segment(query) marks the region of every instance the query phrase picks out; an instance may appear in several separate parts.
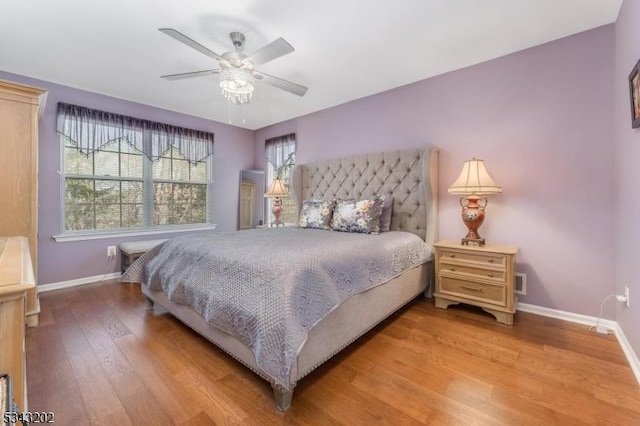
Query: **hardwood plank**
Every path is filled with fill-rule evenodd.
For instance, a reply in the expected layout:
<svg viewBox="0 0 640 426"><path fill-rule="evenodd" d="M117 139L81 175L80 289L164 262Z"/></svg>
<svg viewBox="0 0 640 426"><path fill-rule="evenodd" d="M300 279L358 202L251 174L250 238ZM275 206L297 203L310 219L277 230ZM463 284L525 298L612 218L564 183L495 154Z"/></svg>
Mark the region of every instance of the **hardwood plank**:
<svg viewBox="0 0 640 426"><path fill-rule="evenodd" d="M95 304L100 303L91 297L86 297L82 300L77 302L73 309L64 309L62 313L54 309L54 315L59 326L61 336L69 357L73 359L76 355L88 352L93 354L104 371L104 375L115 392L130 421L135 424L172 424L172 422L123 356L112 339L130 333L110 310L102 307L96 308ZM119 407L115 420L124 415ZM78 317L82 319L81 326L75 321ZM108 418L114 414L107 414L104 418Z"/></svg>
<svg viewBox="0 0 640 426"><path fill-rule="evenodd" d="M181 424L181 426L209 426L215 424L213 420L204 412L199 412L199 413L187 421Z"/></svg>
<svg viewBox="0 0 640 426"><path fill-rule="evenodd" d="M121 402L103 370L93 352L83 352L71 358L70 361L72 369L80 390L80 396L84 403L92 423L95 424L116 424L121 425L132 424Z"/></svg>
<svg viewBox="0 0 640 426"><path fill-rule="evenodd" d="M414 419L424 423L438 416L437 411L457 422L465 424L499 424L496 421L481 411L471 408L407 379L392 373L381 367L375 367L372 375L366 376L359 375L352 383L363 391L370 393L385 402L397 408Z"/></svg>
<svg viewBox="0 0 640 426"><path fill-rule="evenodd" d="M174 423L169 416L163 409L160 403L146 386L140 382L140 384L124 390L121 388L116 388L116 391L133 425L173 425Z"/></svg>
<svg viewBox="0 0 640 426"><path fill-rule="evenodd" d="M246 423L250 420L256 424L268 424L274 420L274 406L271 388L267 382L252 373L248 374L242 374L239 370L238 373L230 374L217 381L216 385L222 388L225 392L247 416ZM294 394L294 399L299 396Z"/></svg>
<svg viewBox="0 0 640 426"><path fill-rule="evenodd" d="M65 349L59 333L58 328L54 323L50 325L40 325L36 328L28 328L27 331L35 333L36 346L40 349L37 355L39 361L53 364L62 361L67 360L68 356ZM27 354L27 359L29 359L31 355Z"/></svg>
<svg viewBox="0 0 640 426"><path fill-rule="evenodd" d="M529 351L522 351L520 355L520 363L519 368L527 372L532 376L549 383L555 383L560 386L588 393L592 393L592 386L611 381L615 381L619 387L633 389L637 387L637 382L633 383L630 379L628 373L628 367L624 367L616 363L611 363L607 361L597 360L581 354L549 346L545 346L543 350L536 353ZM553 358L554 362L550 363L545 360Z"/></svg>
<svg viewBox="0 0 640 426"><path fill-rule="evenodd" d="M422 386L428 383L429 388L447 398L462 403L467 406L481 410L489 414L495 413L495 418L505 420L510 419L509 424L517 423L524 418L523 413L509 411L507 407L496 408L490 399L495 387L490 381L480 380L461 373L458 369L449 369L446 364L431 361L425 362L424 353L416 352L403 352L402 357L396 356L388 357L382 348L397 347L399 343L392 343L393 338L382 343L373 342L365 347L363 356L368 356L371 362L375 362L390 372ZM434 421L440 415L436 413L429 420ZM537 423L531 419L533 424Z"/></svg>
<svg viewBox="0 0 640 426"><path fill-rule="evenodd" d="M538 425L545 425L549 422L540 420L537 413L542 412L541 407L536 407L536 411L529 412L519 409L515 409L511 406L501 405L494 400L493 396L496 391L494 386L489 387L484 383L463 377L460 377L450 384L445 393L446 397L456 401L468 407L471 407L481 411L502 424L506 424L513 425L517 424ZM569 418L564 418L565 424L570 424Z"/></svg>
<svg viewBox="0 0 640 426"><path fill-rule="evenodd" d="M184 389L189 391L189 398L194 398L198 400L200 405L214 421L214 424L237 424L247 419L248 416L244 410L230 398L226 395L226 391L205 375L200 373L197 369L189 366L172 379L183 385Z"/></svg>
<svg viewBox="0 0 640 426"><path fill-rule="evenodd" d="M81 392L68 359L57 362L52 362L42 361L36 364L36 368L35 375L41 374L45 393L44 405L40 406L36 405L37 401L31 401L29 407L30 411L44 411L54 413L56 424L79 425L90 424L90 420L86 409L81 397Z"/></svg>
<svg viewBox="0 0 640 426"><path fill-rule="evenodd" d="M451 424L567 424L640 424L640 389L615 338L592 333L587 327L525 313L516 313L514 327L498 324L492 316L471 308L451 307L446 311L434 308L432 301L417 299L300 381L295 390L292 408L283 414L275 408L269 384L168 314L148 312L138 286L111 281L44 293L41 298L45 324L27 331L26 342L30 410L55 411L57 424L159 424L163 425L238 424L254 425Z"/></svg>
<svg viewBox="0 0 640 426"><path fill-rule="evenodd" d="M346 424L414 425L423 424L406 414L399 409L386 403L370 393L360 392L350 381L359 374L355 369L348 374L344 374L349 367L344 367L331 370L317 380L297 397L307 399L310 403L329 416L337 419ZM345 405L349 407L348 411L344 410Z"/></svg>
<svg viewBox="0 0 640 426"><path fill-rule="evenodd" d="M540 398L536 398L519 392L508 391L501 388L495 388L492 394L490 404L503 412L515 413L517 421L515 423L531 425L578 425L593 424L593 419L587 421L576 418L576 416L548 406L544 397Z"/></svg>
<svg viewBox="0 0 640 426"><path fill-rule="evenodd" d="M81 326L75 321L63 323L58 322L59 326L57 327L63 346L68 357L70 358L83 352L92 351L91 346L87 340Z"/></svg>
<svg viewBox="0 0 640 426"><path fill-rule="evenodd" d="M434 364L425 361L424 353L405 351L400 358L397 354L389 353L388 349L395 346L392 344L381 344L377 340L363 347L359 355L375 366L383 367L387 370L399 376L418 383L428 383L430 390L443 394L445 393L450 383L456 379L459 375L445 368L434 368ZM390 339L389 342L394 342L394 339Z"/></svg>
<svg viewBox="0 0 640 426"><path fill-rule="evenodd" d="M134 335L127 335L117 339L116 343L126 357L129 362L136 371L138 375L175 424L180 424L189 420L193 417L193 413L198 413L202 411L197 402L188 397L189 393L181 393L182 389L175 385L175 383L165 372L163 368L157 361L152 354L147 351Z"/></svg>
<svg viewBox="0 0 640 426"><path fill-rule="evenodd" d="M92 336L94 348L98 350L97 357L107 377L133 424L158 424L163 425L172 423L169 417L152 393L144 383L119 348L116 343L106 338L113 335L103 328L100 336L94 331Z"/></svg>
<svg viewBox="0 0 640 426"><path fill-rule="evenodd" d="M99 320L93 314L94 312L90 306L79 305L73 308L73 311L88 343L105 372L113 380L125 380L135 372L126 360L113 340L112 335L107 331Z"/></svg>
<svg viewBox="0 0 640 426"><path fill-rule="evenodd" d="M558 413L585 421L598 417L615 419L622 417L614 407L602 404L590 394L591 387L587 388L587 394L580 390L582 383L573 383L566 378L572 377L572 372L566 372L560 367L562 363L541 351L535 361L536 366L553 370L553 373L543 373L537 374L527 360L523 360L515 368L505 368L497 363L471 357L462 353L437 346L431 345L427 351L439 360L439 364L455 371L464 371L470 363L475 366L472 376L489 382L493 382L497 387L519 395L528 400L549 408ZM626 408L617 407L623 411L622 418L636 419L635 413L630 413ZM588 365L583 365L578 363L572 368L584 370L584 374L588 375L589 370ZM630 392L638 399L638 387Z"/></svg>
<svg viewBox="0 0 640 426"><path fill-rule="evenodd" d="M640 414L640 401L637 397L637 392L635 392L633 388L629 389L621 389L618 382L614 381L608 381L604 382L600 382L597 386L593 386L593 392L595 397L599 400L615 406L621 406L634 412Z"/></svg>

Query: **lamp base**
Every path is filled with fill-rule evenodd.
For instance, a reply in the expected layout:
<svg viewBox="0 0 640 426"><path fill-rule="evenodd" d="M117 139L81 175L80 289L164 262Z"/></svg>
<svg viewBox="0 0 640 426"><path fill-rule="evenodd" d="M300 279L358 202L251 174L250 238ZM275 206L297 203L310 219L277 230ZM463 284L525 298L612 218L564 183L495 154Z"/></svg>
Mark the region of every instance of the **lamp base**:
<svg viewBox="0 0 640 426"><path fill-rule="evenodd" d="M270 225L277 227L281 225L284 226L284 222L283 224L280 220L280 218L282 207L281 208L282 203L281 199L277 196L274 200L273 205L272 212L275 218L275 221Z"/></svg>
<svg viewBox="0 0 640 426"><path fill-rule="evenodd" d="M461 198L460 202L462 209L462 219L468 230L467 234L461 241L462 246L471 244L481 246L485 245L485 239L480 237L478 230L484 220L485 215L484 211L487 203L487 199L472 195L467 197Z"/></svg>
<svg viewBox="0 0 640 426"><path fill-rule="evenodd" d="M462 238L461 240L461 244L464 245L473 245L484 246L485 244L485 239L483 238Z"/></svg>

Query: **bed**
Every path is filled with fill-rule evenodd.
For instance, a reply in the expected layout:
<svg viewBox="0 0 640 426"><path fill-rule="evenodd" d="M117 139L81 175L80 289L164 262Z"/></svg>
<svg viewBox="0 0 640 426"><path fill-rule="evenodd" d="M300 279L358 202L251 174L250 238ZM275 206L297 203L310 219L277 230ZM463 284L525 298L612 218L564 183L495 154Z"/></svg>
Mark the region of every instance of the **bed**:
<svg viewBox="0 0 640 426"><path fill-rule="evenodd" d="M393 196L390 230L376 235L293 227L207 233L174 238L154 248L141 257L127 270L122 281L142 282L141 289L152 307L157 304L272 384L277 409L285 411L291 405L294 388L299 380L421 293L429 296L433 288L433 258L431 247L435 240L437 205L437 148L392 151L354 156L299 165L292 172L291 185L298 212L304 200L365 199L380 195Z"/></svg>

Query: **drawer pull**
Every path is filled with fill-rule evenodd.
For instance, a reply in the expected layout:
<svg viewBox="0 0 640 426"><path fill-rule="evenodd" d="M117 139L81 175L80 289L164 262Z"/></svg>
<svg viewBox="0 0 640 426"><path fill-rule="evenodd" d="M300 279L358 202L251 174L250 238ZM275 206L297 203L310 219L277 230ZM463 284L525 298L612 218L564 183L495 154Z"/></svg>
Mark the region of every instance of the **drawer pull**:
<svg viewBox="0 0 640 426"><path fill-rule="evenodd" d="M492 273L488 273L487 276L489 277L493 277L493 274Z"/></svg>
<svg viewBox="0 0 640 426"><path fill-rule="evenodd" d="M455 271L455 268L451 267L449 267L449 271Z"/></svg>
<svg viewBox="0 0 640 426"><path fill-rule="evenodd" d="M493 259L490 258L486 261L488 261L488 263L493 263Z"/></svg>
<svg viewBox="0 0 640 426"><path fill-rule="evenodd" d="M455 256L455 254L451 253L449 256L452 258L456 257Z"/></svg>
<svg viewBox="0 0 640 426"><path fill-rule="evenodd" d="M475 287L463 285L459 286L464 289L476 292L481 292L483 291L482 287Z"/></svg>

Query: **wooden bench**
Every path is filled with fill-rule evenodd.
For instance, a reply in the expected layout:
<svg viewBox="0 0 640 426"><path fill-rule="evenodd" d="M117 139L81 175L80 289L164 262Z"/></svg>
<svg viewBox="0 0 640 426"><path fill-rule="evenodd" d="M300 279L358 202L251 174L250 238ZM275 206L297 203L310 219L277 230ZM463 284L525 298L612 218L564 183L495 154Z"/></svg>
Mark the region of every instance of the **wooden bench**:
<svg viewBox="0 0 640 426"><path fill-rule="evenodd" d="M123 274L130 265L138 258L154 247L168 240L166 239L160 239L158 240L153 240L139 241L127 242L120 244L121 260L121 270Z"/></svg>

